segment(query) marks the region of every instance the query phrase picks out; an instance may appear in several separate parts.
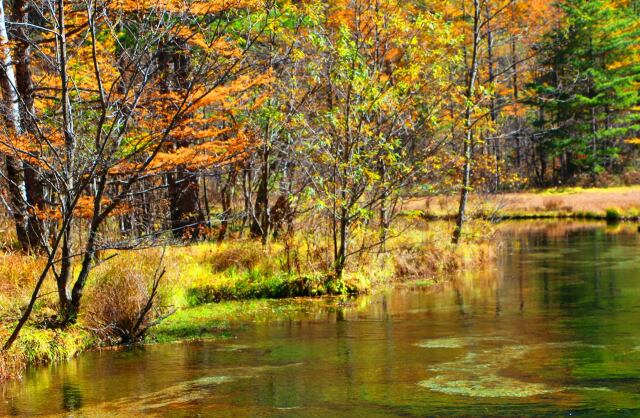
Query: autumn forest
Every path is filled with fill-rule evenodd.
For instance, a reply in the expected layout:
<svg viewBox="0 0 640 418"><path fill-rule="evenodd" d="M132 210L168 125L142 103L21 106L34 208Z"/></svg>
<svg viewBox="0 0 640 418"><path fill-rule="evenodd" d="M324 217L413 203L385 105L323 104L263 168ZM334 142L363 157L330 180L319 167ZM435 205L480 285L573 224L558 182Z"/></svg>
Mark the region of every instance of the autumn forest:
<svg viewBox="0 0 640 418"><path fill-rule="evenodd" d="M628 207L611 201L598 208L573 206L543 191L613 187L635 191L640 179L640 0L104 0L0 0L0 80L1 94L0 245L0 381L20 376L27 365L56 362L97 347L200 338L187 328L193 309L218 309L228 302L368 294L397 281L440 278L496 263L495 223L503 218L552 217L637 220L640 201ZM541 193L542 203L508 213L506 196L522 196L522 192Z"/></svg>

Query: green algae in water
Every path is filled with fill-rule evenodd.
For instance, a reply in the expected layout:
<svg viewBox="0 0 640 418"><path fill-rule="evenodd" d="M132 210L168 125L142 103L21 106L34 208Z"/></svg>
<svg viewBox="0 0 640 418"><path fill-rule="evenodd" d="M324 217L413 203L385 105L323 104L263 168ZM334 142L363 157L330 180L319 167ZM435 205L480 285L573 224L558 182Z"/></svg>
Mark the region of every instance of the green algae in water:
<svg viewBox="0 0 640 418"><path fill-rule="evenodd" d="M216 349L216 351L227 352L237 352L249 349L252 348L248 345L236 344L232 344L230 345L222 346Z"/></svg>
<svg viewBox="0 0 640 418"><path fill-rule="evenodd" d="M180 383L158 391L135 397L123 399L111 405L119 409L122 408L132 411L143 411L164 408L174 405L189 403L206 397L211 387L237 380L237 378L223 375L216 375L212 376L207 376L193 380Z"/></svg>
<svg viewBox="0 0 640 418"><path fill-rule="evenodd" d="M500 337L458 337L454 338L438 338L426 340L416 344L418 346L424 348L462 348L479 344L485 342L510 341L506 338Z"/></svg>
<svg viewBox="0 0 640 418"><path fill-rule="evenodd" d="M465 338L441 338L435 339L427 340L416 345L423 348L463 348L469 344L469 339Z"/></svg>
<svg viewBox="0 0 640 418"><path fill-rule="evenodd" d="M508 368L524 357L535 358L535 351L555 348L584 347L603 349L603 346L570 341L568 342L553 342L541 344L515 344L504 346L498 348L473 351L468 352L460 359L430 367L429 371L434 373L433 377L419 382L420 386L441 393L474 397L494 398L503 397L522 398L531 397L568 390L579 391L583 390L609 392L610 388L596 387L554 387L543 383L529 382L511 377L501 375L500 372ZM420 344L421 347L432 348L436 347L457 348L473 345L473 339L477 343L502 340L507 341L498 337L481 337L476 339L460 338L429 340L434 344Z"/></svg>
<svg viewBox="0 0 640 418"><path fill-rule="evenodd" d="M460 359L429 368L428 370L434 373L433 377L419 382L419 385L434 391L443 393L475 397L530 397L544 394L560 390L541 383L533 383L499 375L500 370L507 368L511 363L529 353L534 347L523 345L510 345L499 348L468 353Z"/></svg>
<svg viewBox="0 0 640 418"><path fill-rule="evenodd" d="M419 385L434 391L443 393L475 397L530 397L549 393L555 391L543 384L527 383L514 379L490 375L477 376L477 379L469 380L448 380L448 376L440 376L420 382Z"/></svg>
<svg viewBox="0 0 640 418"><path fill-rule="evenodd" d="M216 375L206 376L196 379L182 382L166 388L140 396L126 398L112 404L102 405L104 407L113 407L130 411L147 411L176 406L200 400L209 396L213 387L227 383L235 382L241 379L249 379L254 378L263 373L284 368L300 366L303 363L289 363L282 365L268 365L253 367L245 367L229 368L224 370L230 375Z"/></svg>
<svg viewBox="0 0 640 418"><path fill-rule="evenodd" d="M188 383L194 386L201 386L218 385L220 384L234 381L235 379L229 376L208 376L193 381Z"/></svg>

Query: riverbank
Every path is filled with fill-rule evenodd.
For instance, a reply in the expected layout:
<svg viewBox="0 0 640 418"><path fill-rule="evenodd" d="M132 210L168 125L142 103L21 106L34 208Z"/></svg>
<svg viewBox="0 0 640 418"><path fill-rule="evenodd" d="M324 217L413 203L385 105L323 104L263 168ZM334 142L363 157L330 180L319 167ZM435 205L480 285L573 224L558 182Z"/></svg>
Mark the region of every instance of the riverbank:
<svg viewBox="0 0 640 418"><path fill-rule="evenodd" d="M239 239L222 242L204 242L187 246L170 246L164 250L157 248L100 255L104 258L116 256L96 269L88 287L83 311L77 326L64 331L48 329L57 312L53 277L47 281L31 321L12 350L0 358L0 380L19 376L26 366L63 361L89 349L114 346L119 341L112 327L125 328L135 322L137 309L148 295L149 281L160 264L166 269L157 305L164 307L162 313L175 312L147 334L147 342L166 342L203 338L224 338L230 335L232 322L258 320L285 306L273 301L284 298L330 297L331 303L343 303L335 298L367 293L413 279L427 285L442 280L451 274L490 263L494 256L493 227L484 221L469 223L463 244L457 247L449 243L453 225L441 222L428 222L420 218L402 219L390 233L384 251L363 244L378 239L366 232L356 230L352 240L363 250L354 252L343 278L338 280L325 272L332 270L328 242L311 235L300 234L283 241L275 241L264 247L255 240ZM4 252L0 256L0 339L4 341L12 328L28 298L41 263L37 257Z"/></svg>
<svg viewBox="0 0 640 418"><path fill-rule="evenodd" d="M476 218L497 220L504 219L571 219L620 220L640 220L640 186L625 186L623 187L597 188L584 189L579 187L546 189L519 193L491 194L473 194L469 201L469 214ZM425 217L431 219L449 219L454 217L457 209L458 196L434 196L411 199L406 202L404 209L409 212L420 212Z"/></svg>
<svg viewBox="0 0 640 418"><path fill-rule="evenodd" d="M640 236L629 222L616 224L590 221L508 221L497 226L501 248L496 263L484 271L471 271L431 287L416 286L412 282L356 298L336 297L257 300L222 302L181 310L158 327L155 333L169 337L168 342L189 339L168 333L179 321L190 336L200 329L207 340L179 343L154 344L137 349L85 353L77 359L26 373L23 381L3 385L0 397L0 415L103 416L332 416L435 416L486 415L489 407L494 415L506 416L574 414L597 417L638 415L640 400L633 388L640 373L640 332L635 322L640 312L636 297L640 290Z"/></svg>

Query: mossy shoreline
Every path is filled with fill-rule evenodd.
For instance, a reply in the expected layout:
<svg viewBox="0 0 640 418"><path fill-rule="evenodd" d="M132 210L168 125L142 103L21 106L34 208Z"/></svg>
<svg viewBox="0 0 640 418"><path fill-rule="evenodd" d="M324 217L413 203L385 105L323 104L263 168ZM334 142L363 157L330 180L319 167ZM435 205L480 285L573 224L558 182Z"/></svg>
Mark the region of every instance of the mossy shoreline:
<svg viewBox="0 0 640 418"><path fill-rule="evenodd" d="M324 272L329 270L323 259L324 249L310 246L305 237L297 237L295 255L283 243L274 242L267 249L255 240L204 242L192 245L168 247L162 256L161 248L124 252L97 269L89 285L85 308L77 326L64 330L46 328L57 309L54 288L44 290L46 295L39 303L32 319L11 351L0 356L0 381L20 376L26 367L65 361L84 351L112 347L118 342L100 331L101 323L95 319L103 310L99 305L113 301L112 294L99 293L124 279L129 287L133 278L151 277L154 270L162 263L167 272L162 286L161 305L174 307L175 313L153 328L145 339L149 344L205 338L226 338L232 336L235 326L286 315L293 310L344 303L353 300L355 296L368 294L416 279L423 284L445 279L449 275L489 263L493 260L495 246L489 238L493 227L487 223L470 223L463 245L453 246L449 239L452 225L448 223L429 223L416 219L413 224L392 234L385 252L364 252L355 256L343 277L338 279ZM30 287L23 280L20 263L33 268L34 258L21 258L12 253L5 276L14 277L14 282L4 286L11 290L0 298L7 302L0 310L0 340L5 341L28 295ZM364 242L372 238L364 235L355 238Z"/></svg>

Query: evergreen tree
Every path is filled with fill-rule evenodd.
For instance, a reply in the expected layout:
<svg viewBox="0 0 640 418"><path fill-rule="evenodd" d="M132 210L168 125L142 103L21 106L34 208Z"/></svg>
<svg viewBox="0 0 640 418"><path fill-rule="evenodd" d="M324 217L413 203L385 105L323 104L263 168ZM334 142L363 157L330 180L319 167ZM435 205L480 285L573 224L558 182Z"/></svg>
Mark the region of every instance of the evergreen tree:
<svg viewBox="0 0 640 418"><path fill-rule="evenodd" d="M638 107L640 100L640 58L638 45L640 34L636 7L633 2L595 0L565 0L556 5L565 16L539 46L542 66L542 73L533 86L531 102L539 108L537 124L540 145L548 155L561 159L561 168L558 174L565 178L581 172L599 173L606 168L614 168L626 140L637 137L640 126L640 113Z"/></svg>

